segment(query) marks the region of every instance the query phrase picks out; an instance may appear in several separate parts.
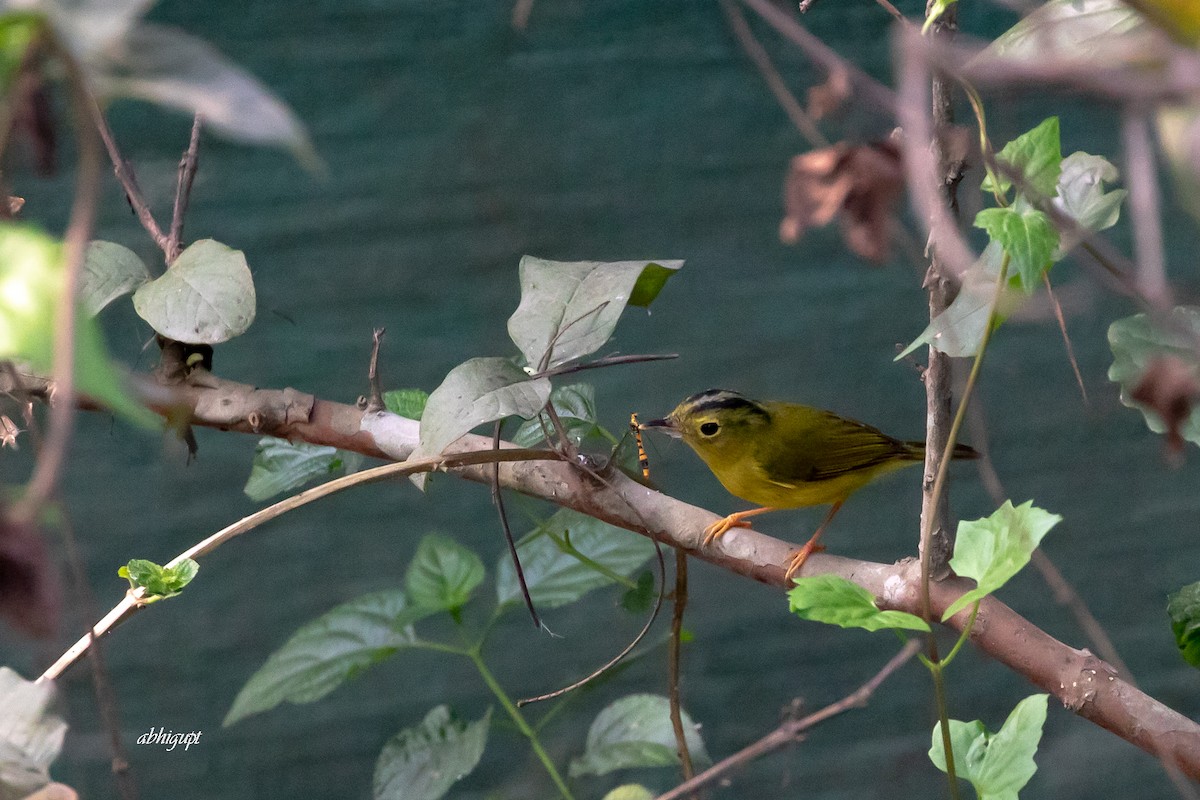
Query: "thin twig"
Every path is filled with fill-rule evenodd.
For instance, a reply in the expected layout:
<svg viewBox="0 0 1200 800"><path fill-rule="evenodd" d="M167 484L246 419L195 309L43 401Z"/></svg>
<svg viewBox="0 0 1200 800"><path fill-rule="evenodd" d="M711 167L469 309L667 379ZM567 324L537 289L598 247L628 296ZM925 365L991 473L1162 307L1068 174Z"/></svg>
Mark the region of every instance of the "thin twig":
<svg viewBox="0 0 1200 800"><path fill-rule="evenodd" d="M680 664L683 618L687 603L687 554L682 548L675 548L675 588L673 598L673 610L668 653L668 683L669 713L680 759L683 777L685 781L691 780L695 773L682 718L680 682Z"/></svg>
<svg viewBox="0 0 1200 800"><path fill-rule="evenodd" d="M139 793L138 788L123 741L118 704L112 680L106 664L103 646L93 636L92 645L89 651L90 672L98 711L107 740L111 758L111 767L118 794L124 800L137 800ZM65 551L72 578L84 613L93 619L97 614L97 604L86 574L72 523L64 512L56 526L61 532Z"/></svg>
<svg viewBox="0 0 1200 800"><path fill-rule="evenodd" d="M491 484L491 496L498 513L506 543L526 607L536 628L540 630L545 627L538 614L529 589L508 518L500 486L499 461L493 464ZM503 420L497 420L494 426L493 441L493 451L499 452L500 448Z"/></svg>
<svg viewBox="0 0 1200 800"><path fill-rule="evenodd" d="M622 355L607 356L587 363L574 363L544 370L536 373L531 377L535 378L560 376L588 370L623 364L640 363L674 359L679 358L677 353L664 354Z"/></svg>
<svg viewBox="0 0 1200 800"><path fill-rule="evenodd" d="M793 124L813 148L829 147L830 142L820 131L814 120L804 109L792 93L772 62L769 54L755 36L735 0L718 0L727 17L731 29L742 48L757 68L770 90ZM807 10L802 7L800 12Z"/></svg>
<svg viewBox="0 0 1200 800"><path fill-rule="evenodd" d="M508 448L497 451L477 450L454 453L436 457L392 463L340 477L292 496L248 516L208 537L179 554L164 566L173 568L188 559L198 559L230 540L284 514L335 493L357 486L419 473L500 462L562 460L556 451ZM121 602L115 607L41 675L38 682L54 680L88 650L94 638L99 638L143 606L144 589L129 590Z"/></svg>
<svg viewBox="0 0 1200 800"><path fill-rule="evenodd" d="M559 697L581 688L610 670L626 657L644 638L648 633L656 619L663 603L662 580L665 576L665 563L661 545L658 541L654 540L660 575L660 591L650 616L639 632L630 643L615 656L603 665L585 677L569 685L548 693L518 700L515 705L519 708L534 703L541 702Z"/></svg>
<svg viewBox="0 0 1200 800"><path fill-rule="evenodd" d="M382 327L373 329L373 342L368 371L368 392L367 402L364 410L369 413L381 411L385 409L379 372L379 357L382 341L387 330Z"/></svg>
<svg viewBox="0 0 1200 800"><path fill-rule="evenodd" d="M48 39L51 52L62 64L67 74L79 154L78 176L70 221L65 236L63 277L55 312L55 332L53 348L53 375L56 402L51 406L45 442L18 510L18 516L33 515L54 495L64 468L73 429L76 397L75 364L76 304L81 272L97 209L100 183L100 155L96 132L89 123L86 81L72 55L51 34Z"/></svg>
<svg viewBox="0 0 1200 800"><path fill-rule="evenodd" d="M98 102L93 97L90 102L91 115L113 165L115 175L123 188L129 203L143 227L154 242L163 252L166 259L170 258L170 248L168 237L164 235L143 195L132 168L120 153L111 129Z"/></svg>
<svg viewBox="0 0 1200 800"><path fill-rule="evenodd" d="M913 657L920 650L919 640L910 641L879 670L872 678L846 697L802 718L785 722L775 730L742 750L722 760L690 780L659 796L656 800L680 800L703 786L707 785L729 772L789 744L804 740L804 732L829 719L853 708L864 707L872 695L885 680Z"/></svg>
<svg viewBox="0 0 1200 800"><path fill-rule="evenodd" d="M888 0L877 0L875 1L897 20L902 23L908 25L913 24Z"/></svg>
<svg viewBox="0 0 1200 800"><path fill-rule="evenodd" d="M167 264L173 263L182 249L182 241L183 227L198 163L198 150L202 119L201 114L195 113L188 146L179 162L176 192L174 200L171 226L167 242Z"/></svg>
<svg viewBox="0 0 1200 800"><path fill-rule="evenodd" d="M897 105L897 97L893 91L844 58L797 22L793 17L784 12L767 0L740 0L781 34L800 48L807 57L827 72L845 72L853 85L863 94L862 101L875 106L883 113L895 112Z"/></svg>
<svg viewBox="0 0 1200 800"><path fill-rule="evenodd" d="M1052 308L1063 339L1069 362L1081 393L1082 400L1085 406L1090 405L1086 387L1074 350L1072 341L1068 332L1062 307L1054 291L1049 278L1048 270L1042 272L1043 279Z"/></svg>

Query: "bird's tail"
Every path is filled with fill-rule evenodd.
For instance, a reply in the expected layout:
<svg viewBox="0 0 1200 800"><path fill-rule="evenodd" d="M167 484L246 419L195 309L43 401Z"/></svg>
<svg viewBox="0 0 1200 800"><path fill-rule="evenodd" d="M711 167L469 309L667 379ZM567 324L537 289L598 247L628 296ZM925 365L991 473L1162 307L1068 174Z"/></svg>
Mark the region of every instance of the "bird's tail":
<svg viewBox="0 0 1200 800"><path fill-rule="evenodd" d="M956 443L952 456L953 459L976 459L980 457L980 453L968 445ZM909 441L904 443L909 450L913 460L923 460L926 448L924 442L913 441Z"/></svg>

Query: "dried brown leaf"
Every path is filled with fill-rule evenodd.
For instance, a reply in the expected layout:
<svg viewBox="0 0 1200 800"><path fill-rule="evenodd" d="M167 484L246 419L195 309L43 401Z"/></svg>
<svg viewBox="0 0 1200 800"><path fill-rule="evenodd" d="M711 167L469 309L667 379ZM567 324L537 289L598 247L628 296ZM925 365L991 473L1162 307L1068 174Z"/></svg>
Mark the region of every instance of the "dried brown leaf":
<svg viewBox="0 0 1200 800"><path fill-rule="evenodd" d="M826 225L838 216L845 241L852 251L863 258L877 262L885 260L890 252L891 232L896 205L903 190L903 173L899 148L891 141L851 146L844 142L793 157L784 187L785 216L780 227L781 240L789 244L795 244L809 228Z"/></svg>
<svg viewBox="0 0 1200 800"><path fill-rule="evenodd" d="M826 81L822 84L809 88L808 95L809 114L815 119L821 119L836 112L850 96L850 75L846 69L836 69L831 71Z"/></svg>
<svg viewBox="0 0 1200 800"><path fill-rule="evenodd" d="M1167 426L1167 443L1169 451L1177 457L1182 453L1186 443L1180 430L1191 414L1194 406L1200 398L1200 384L1194 368L1175 356L1162 356L1152 360L1131 393L1133 399L1154 411Z"/></svg>

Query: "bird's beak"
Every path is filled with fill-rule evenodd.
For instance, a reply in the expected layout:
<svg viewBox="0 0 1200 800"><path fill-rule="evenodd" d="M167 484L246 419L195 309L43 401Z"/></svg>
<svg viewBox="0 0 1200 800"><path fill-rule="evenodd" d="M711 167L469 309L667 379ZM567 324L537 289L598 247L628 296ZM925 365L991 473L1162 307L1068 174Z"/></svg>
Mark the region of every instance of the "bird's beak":
<svg viewBox="0 0 1200 800"><path fill-rule="evenodd" d="M668 418L653 420L640 424L640 429L645 430L657 430L676 438L680 437L681 433L672 419Z"/></svg>

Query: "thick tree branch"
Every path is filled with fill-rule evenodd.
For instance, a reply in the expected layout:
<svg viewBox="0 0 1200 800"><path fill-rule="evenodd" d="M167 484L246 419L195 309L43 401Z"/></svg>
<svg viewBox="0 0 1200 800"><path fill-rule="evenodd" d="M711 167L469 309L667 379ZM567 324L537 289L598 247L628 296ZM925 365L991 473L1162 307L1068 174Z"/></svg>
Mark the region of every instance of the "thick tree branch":
<svg viewBox="0 0 1200 800"><path fill-rule="evenodd" d="M1173 760L1189 777L1200 780L1200 725L1138 690L1096 656L1058 641L991 596L982 603L970 639L979 648L1082 716L1156 756ZM647 488L619 472L606 474L602 483L566 462L519 462L500 466L502 486L573 509L614 525L645 535L746 578L784 589L784 571L795 546L746 528L734 530L707 548L701 545L702 531L719 516ZM322 400L293 389L271 390L219 379L200 370L180 386L158 387L156 403L162 411L177 411L179 403L192 410L192 424L259 435L268 435L334 446L381 458L403 461L418 444L418 422L384 412L367 413L351 405ZM909 558L896 564L879 564L817 553L806 563L805 574L835 573L872 591L882 607L920 614L919 565ZM972 583L956 578L932 585L930 603L936 619ZM448 453L491 449L491 437L467 435L450 447ZM452 469L455 474L485 485L491 480L491 464ZM960 631L969 615L965 610L945 624ZM28 388L36 389L34 382L22 379Z"/></svg>

